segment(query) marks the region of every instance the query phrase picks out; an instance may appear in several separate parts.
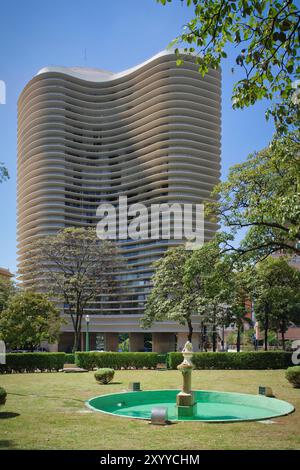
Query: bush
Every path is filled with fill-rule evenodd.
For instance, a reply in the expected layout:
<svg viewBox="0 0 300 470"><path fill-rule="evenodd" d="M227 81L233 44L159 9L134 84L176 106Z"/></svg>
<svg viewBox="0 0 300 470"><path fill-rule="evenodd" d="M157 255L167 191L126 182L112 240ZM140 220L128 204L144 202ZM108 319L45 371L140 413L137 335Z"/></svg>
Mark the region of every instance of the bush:
<svg viewBox="0 0 300 470"><path fill-rule="evenodd" d="M42 372L55 370L56 371L63 368L65 361L65 353L48 353L45 352L41 353L10 353L6 354L6 364L0 364L0 373L25 372L34 372L38 370Z"/></svg>
<svg viewBox="0 0 300 470"><path fill-rule="evenodd" d="M132 367L138 368L149 367L147 368L155 367L159 361L159 354L151 352L147 353L142 352L138 353L114 352L77 352L75 355L75 361L77 366L86 369L91 370L96 367L101 368L108 368L119 369L122 367L126 369Z"/></svg>
<svg viewBox="0 0 300 470"><path fill-rule="evenodd" d="M252 369L256 370L271 369L284 369L291 365L291 353L283 351L264 351L262 352L242 352L238 353L220 352L208 352L194 353L192 361L196 369ZM182 353L175 352L168 354L168 364L171 369L176 369L183 359Z"/></svg>
<svg viewBox="0 0 300 470"><path fill-rule="evenodd" d="M5 404L6 400L7 392L6 394L5 388L4 390L1 386L0 389L0 406Z"/></svg>
<svg viewBox="0 0 300 470"><path fill-rule="evenodd" d="M65 356L65 364L75 364L75 354L71 353L66 353Z"/></svg>
<svg viewBox="0 0 300 470"><path fill-rule="evenodd" d="M94 375L96 379L96 381L102 384L108 384L113 379L115 371L113 369L107 368L101 368L96 371Z"/></svg>
<svg viewBox="0 0 300 470"><path fill-rule="evenodd" d="M289 367L286 372L286 379L296 388L300 388L300 366L292 366L294 367Z"/></svg>

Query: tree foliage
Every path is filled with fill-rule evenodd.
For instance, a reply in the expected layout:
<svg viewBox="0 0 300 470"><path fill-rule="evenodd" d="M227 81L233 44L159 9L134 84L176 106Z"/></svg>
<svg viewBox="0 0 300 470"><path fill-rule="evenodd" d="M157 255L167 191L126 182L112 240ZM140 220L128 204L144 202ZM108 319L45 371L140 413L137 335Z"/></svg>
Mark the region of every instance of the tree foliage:
<svg viewBox="0 0 300 470"><path fill-rule="evenodd" d="M7 306L0 314L0 331L1 337L11 349L28 349L32 350L39 346L42 341L54 342L58 339L61 323L59 312L53 304L45 295L28 291L24 291L16 294L9 299Z"/></svg>
<svg viewBox="0 0 300 470"><path fill-rule="evenodd" d="M152 278L153 287L147 301L145 312L141 322L142 327L147 328L151 326L153 322L157 321L170 320L187 325L189 330L188 339L191 342L193 333L192 318L192 314L196 314L196 305L195 301L200 287L196 276L191 283L186 284L184 276L186 263L192 254L183 247L176 247L168 250L162 258L155 263L155 272Z"/></svg>
<svg viewBox="0 0 300 470"><path fill-rule="evenodd" d="M115 271L120 261L116 247L111 242L104 240L99 240L94 229L74 228L67 228L52 236L48 236L37 241L32 247L33 268L32 270L35 274L35 284L41 289L52 292L58 299L63 299L65 306L65 313L70 315L74 331L74 351L78 350L81 330L82 319L85 309L94 301L99 300L101 295L111 293L116 285Z"/></svg>
<svg viewBox="0 0 300 470"><path fill-rule="evenodd" d="M227 249L235 251L239 255L250 254L256 260L262 259L272 253L282 249L288 252L300 254L299 242L300 238L300 144L292 138L287 137L280 139L274 140L269 147L261 151L250 155L245 162L235 165L230 169L227 181L221 183L215 187L213 194L217 202L207 203L207 213L209 217L219 220L229 231L231 236L227 241ZM248 229L247 235L238 248L233 246L232 239L240 229Z"/></svg>
<svg viewBox="0 0 300 470"><path fill-rule="evenodd" d="M185 25L181 35L173 41L171 45L183 46L183 52L195 55L195 61L199 66L199 70L204 76L208 71L209 67L218 68L222 60L227 58L227 49L230 44L236 48L237 54L233 67L238 67L242 72L242 78L235 83L232 98L234 108L241 108L252 105L258 100L265 98L277 103L267 111L267 116L273 115L279 132L284 132L291 126L298 127L300 114L299 109L300 85L297 81L300 72L299 59L299 45L300 9L296 1L290 0L283 1L275 0L186 0L186 5L194 7L194 17ZM178 65L183 62L177 47ZM173 0L156 0L164 5Z"/></svg>
<svg viewBox="0 0 300 470"><path fill-rule="evenodd" d="M284 334L288 327L291 320L295 320L298 324L300 321L300 272L288 264L287 260L282 257L276 258L270 257L258 264L255 270L255 276L252 295L255 302L255 311L256 317L264 331L264 341L265 351L268 347L268 336L269 330L273 329L280 332L282 337L284 349Z"/></svg>
<svg viewBox="0 0 300 470"><path fill-rule="evenodd" d="M230 273L230 269L225 260L221 258L219 243L217 239L207 243L199 249L192 252L191 256L186 265L185 280L186 284L192 283L195 278L199 279L200 288L197 293L196 298L197 311L201 314L202 324L203 330L209 324L212 328L212 343L213 351L216 351L218 338L217 327L221 326L227 326L230 322L228 314L229 313L228 306L226 303L228 290L228 279L227 275ZM205 338L203 338L202 342L205 342Z"/></svg>
<svg viewBox="0 0 300 470"><path fill-rule="evenodd" d="M237 332L236 343L237 352L240 352L241 344L241 336L246 324L253 326L249 309L250 294L253 280L251 270L246 268L244 271L238 271L232 270L227 279L228 284L227 293L227 298L230 323L234 324Z"/></svg>
<svg viewBox="0 0 300 470"><path fill-rule="evenodd" d="M186 281L189 282L196 276L201 279L201 288L198 293L197 301L198 311L201 315L202 319L205 324L212 325L213 351L215 351L217 346L217 327L228 327L230 323L234 323L237 330L237 350L240 350L241 333L243 330L245 323L250 323L246 303L249 293L249 288L251 283L248 270L239 272L235 270L231 256L222 253L221 246L222 237L220 235L210 242L206 243L201 249L195 250L187 263L186 272Z"/></svg>
<svg viewBox="0 0 300 470"><path fill-rule="evenodd" d="M237 278L237 274L233 269L233 265L228 255L222 255L220 245L223 236L218 236L213 240L208 242L200 249L189 251L183 247L179 247L168 250L162 259L155 263L156 270L152 279L153 288L147 300L145 313L141 322L142 326L147 328L155 321L171 320L188 326L189 332L188 338L191 342L193 330L192 315L200 315L203 332L208 325L212 328L213 350L217 349L218 327L222 326L226 327L233 322L237 325L237 329L240 333L246 320L246 308L245 303L246 293L242 289L245 285L245 279ZM203 333L201 342L205 343L205 334Z"/></svg>
<svg viewBox="0 0 300 470"><path fill-rule="evenodd" d="M8 279L0 276L0 313L7 306L9 299L16 291L16 287L12 280L10 278Z"/></svg>

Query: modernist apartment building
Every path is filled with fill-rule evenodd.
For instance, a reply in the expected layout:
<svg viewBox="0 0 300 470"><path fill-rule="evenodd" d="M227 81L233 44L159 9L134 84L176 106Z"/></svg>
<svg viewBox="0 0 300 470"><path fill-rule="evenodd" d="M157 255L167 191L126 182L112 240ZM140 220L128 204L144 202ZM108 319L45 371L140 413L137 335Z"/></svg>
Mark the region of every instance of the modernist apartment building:
<svg viewBox="0 0 300 470"><path fill-rule="evenodd" d="M100 203L117 204L119 196L127 196L128 204L142 203L148 206L155 203L200 203L207 200L220 175L220 156L221 80L220 71L211 70L203 79L192 59L186 55L183 66L176 66L176 57L172 52L164 51L138 66L120 73L114 73L97 69L76 67L45 67L26 85L19 98L18 153L18 228L19 274L25 286L32 287L30 258L28 254L31 241L41 236L53 234L65 227L88 227L97 225L96 209ZM174 350L176 341L178 349L186 338L186 327L170 322L157 323L148 331L141 330L139 323L151 285L150 280L153 270L152 263L161 257L169 246L181 243L177 240L127 240L119 244L127 264L126 273L120 273L122 285L118 292L103 297L86 311L90 315L91 349L117 350L119 333L129 333L131 351L143 350L145 334L152 333L152 346L155 351ZM64 325L58 350L68 350L72 343L72 325ZM217 228L216 224L205 221L205 240L210 240ZM201 320L194 318L195 345L197 349Z"/></svg>

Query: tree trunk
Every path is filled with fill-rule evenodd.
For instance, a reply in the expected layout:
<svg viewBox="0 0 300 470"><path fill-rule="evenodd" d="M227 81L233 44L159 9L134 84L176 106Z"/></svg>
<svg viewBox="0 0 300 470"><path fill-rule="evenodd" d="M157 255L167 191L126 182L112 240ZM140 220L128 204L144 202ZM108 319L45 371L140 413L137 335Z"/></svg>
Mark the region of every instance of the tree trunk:
<svg viewBox="0 0 300 470"><path fill-rule="evenodd" d="M237 331L237 343L236 341L237 352L240 352L241 340L241 330L240 326L238 326Z"/></svg>
<svg viewBox="0 0 300 470"><path fill-rule="evenodd" d="M72 351L74 353L78 351L79 351L80 334L81 333L77 331L79 330L74 330L74 339Z"/></svg>
<svg viewBox="0 0 300 470"><path fill-rule="evenodd" d="M285 350L285 323L283 320L281 326L281 331L282 345L282 349Z"/></svg>
<svg viewBox="0 0 300 470"><path fill-rule="evenodd" d="M268 314L266 314L264 326L264 350L267 351L268 351L268 338L269 322L269 318Z"/></svg>
<svg viewBox="0 0 300 470"><path fill-rule="evenodd" d="M222 329L222 343L221 341L222 347L222 352L225 352L225 327L223 324Z"/></svg>
<svg viewBox="0 0 300 470"><path fill-rule="evenodd" d="M216 352L217 347L216 346L216 326L214 323L213 325L212 340L213 352Z"/></svg>
<svg viewBox="0 0 300 470"><path fill-rule="evenodd" d="M202 345L203 343L203 348L206 353L207 351L207 329L206 325L203 325L203 341Z"/></svg>
<svg viewBox="0 0 300 470"><path fill-rule="evenodd" d="M188 333L188 341L191 342L192 342L193 329L191 320L189 319L187 320L188 330L189 330Z"/></svg>
<svg viewBox="0 0 300 470"><path fill-rule="evenodd" d="M75 353L75 352L80 350L81 327L82 315L82 311L81 311L79 306L79 302L77 300L76 313L76 318L74 328L74 341L73 348L72 352Z"/></svg>
<svg viewBox="0 0 300 470"><path fill-rule="evenodd" d="M204 346L204 325L202 321L201 324L201 338L200 351L203 352Z"/></svg>

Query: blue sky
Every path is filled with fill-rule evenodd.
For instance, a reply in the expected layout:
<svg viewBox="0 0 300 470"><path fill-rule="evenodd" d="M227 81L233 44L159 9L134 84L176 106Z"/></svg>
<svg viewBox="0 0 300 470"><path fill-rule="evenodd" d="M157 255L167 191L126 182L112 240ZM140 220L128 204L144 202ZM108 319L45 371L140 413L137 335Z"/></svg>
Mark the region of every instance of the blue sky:
<svg viewBox="0 0 300 470"><path fill-rule="evenodd" d="M5 162L11 177L9 181L0 185L0 225L1 223L0 265L16 271L16 189L17 121L17 99L25 84L42 68L48 65L87 66L105 69L117 72L142 62L166 47L171 40L180 32L183 25L192 17L193 9L182 6L181 1L176 0L164 7L153 0L28 0L22 2L18 0L2 0L0 7L1 26L0 33L0 80L6 81L7 93L7 101L5 105L0 105L0 160ZM223 77L222 114L222 178L226 177L229 166L245 159L249 153L262 148L269 142L273 133L273 125L265 122L264 113L267 103L260 103L250 109L239 111L232 111L230 98L232 86L239 72L231 73L234 58L238 52L229 50L229 59L224 62L222 68Z"/></svg>

